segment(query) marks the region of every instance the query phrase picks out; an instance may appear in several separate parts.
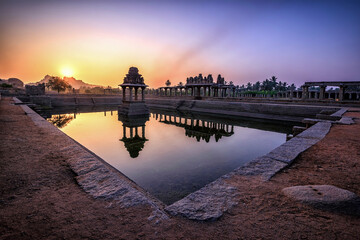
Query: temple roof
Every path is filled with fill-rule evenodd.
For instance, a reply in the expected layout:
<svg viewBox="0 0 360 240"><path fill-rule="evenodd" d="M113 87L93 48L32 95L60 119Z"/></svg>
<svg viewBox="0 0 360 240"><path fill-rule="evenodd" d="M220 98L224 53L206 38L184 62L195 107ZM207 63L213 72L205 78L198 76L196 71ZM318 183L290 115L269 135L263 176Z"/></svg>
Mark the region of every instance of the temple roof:
<svg viewBox="0 0 360 240"><path fill-rule="evenodd" d="M134 67L130 67L128 73L124 78L124 82L119 86L129 86L133 85L140 86L146 86L144 82L144 79L140 73L139 75L139 71L138 68Z"/></svg>

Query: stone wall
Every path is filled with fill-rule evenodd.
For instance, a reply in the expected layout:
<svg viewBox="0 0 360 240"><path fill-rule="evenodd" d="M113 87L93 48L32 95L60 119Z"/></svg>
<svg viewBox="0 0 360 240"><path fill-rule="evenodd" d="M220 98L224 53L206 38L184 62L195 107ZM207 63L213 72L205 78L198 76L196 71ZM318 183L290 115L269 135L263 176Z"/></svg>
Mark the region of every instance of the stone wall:
<svg viewBox="0 0 360 240"><path fill-rule="evenodd" d="M319 106L311 105L282 104L272 103L238 102L213 101L195 100L167 99L159 98L155 98L151 99L147 99L146 104L151 108L170 110L176 110L184 112L189 112L209 114L220 116L233 117L248 117L260 119L294 122L301 122L303 118L313 118L324 109L328 109L330 111L335 111L340 109L340 107ZM115 105L119 105L123 102L120 97L116 96L103 97L99 96L74 96L49 95L45 96L34 96L30 97L32 103L52 107L77 106Z"/></svg>
<svg viewBox="0 0 360 240"><path fill-rule="evenodd" d="M318 114L325 108L334 111L341 109L338 107L314 106L290 104L259 103L239 102L208 101L165 99L148 99L146 102L150 108L158 108L171 110L188 111L211 114L220 115L242 117L246 117L259 118L273 120L296 122L301 122L302 119L306 117L314 117Z"/></svg>
<svg viewBox="0 0 360 240"><path fill-rule="evenodd" d="M45 95L45 84L40 84L36 85L27 85L25 86L26 94L31 96L34 95Z"/></svg>
<svg viewBox="0 0 360 240"><path fill-rule="evenodd" d="M53 107L76 106L82 106L103 105L118 105L122 103L121 98L117 96L104 97L96 96L71 96L51 95L47 95L45 96L32 96L31 95L30 100L32 103L44 106Z"/></svg>

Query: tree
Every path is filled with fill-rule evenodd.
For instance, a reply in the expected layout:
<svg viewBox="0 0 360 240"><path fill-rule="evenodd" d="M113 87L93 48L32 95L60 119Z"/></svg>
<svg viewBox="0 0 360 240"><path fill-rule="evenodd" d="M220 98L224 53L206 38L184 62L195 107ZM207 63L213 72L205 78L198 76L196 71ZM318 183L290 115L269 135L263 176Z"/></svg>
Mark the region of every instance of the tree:
<svg viewBox="0 0 360 240"><path fill-rule="evenodd" d="M254 84L253 85L253 90L259 91L260 89L260 85L261 85L259 81L258 81Z"/></svg>
<svg viewBox="0 0 360 240"><path fill-rule="evenodd" d="M290 90L296 90L296 87L294 83L290 85Z"/></svg>
<svg viewBox="0 0 360 240"><path fill-rule="evenodd" d="M178 86L183 86L183 83L181 82L179 82Z"/></svg>
<svg viewBox="0 0 360 240"><path fill-rule="evenodd" d="M278 85L277 81L277 77L273 76L269 79L271 81L271 85L272 89L276 89L277 85Z"/></svg>
<svg viewBox="0 0 360 240"><path fill-rule="evenodd" d="M251 90L252 89L252 85L249 81L247 84L247 88L246 86L247 90Z"/></svg>
<svg viewBox="0 0 360 240"><path fill-rule="evenodd" d="M166 86L170 86L171 84L170 80L167 80L165 83Z"/></svg>
<svg viewBox="0 0 360 240"><path fill-rule="evenodd" d="M49 79L48 83L46 83L46 87L58 91L58 94L61 91L65 91L66 89L70 89L71 87L71 85L67 83L67 82L59 77L54 77L54 76Z"/></svg>

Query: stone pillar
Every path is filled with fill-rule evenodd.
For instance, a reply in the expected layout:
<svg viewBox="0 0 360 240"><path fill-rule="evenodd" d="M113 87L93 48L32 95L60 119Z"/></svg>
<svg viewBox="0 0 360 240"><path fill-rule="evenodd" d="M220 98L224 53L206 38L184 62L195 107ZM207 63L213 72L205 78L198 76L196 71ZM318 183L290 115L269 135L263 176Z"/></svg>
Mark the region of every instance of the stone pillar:
<svg viewBox="0 0 360 240"><path fill-rule="evenodd" d="M130 87L129 88L130 90L129 101L132 101L133 99L133 94L132 89L134 88Z"/></svg>
<svg viewBox="0 0 360 240"><path fill-rule="evenodd" d="M325 98L325 90L326 86L320 86L320 94L319 99L322 100Z"/></svg>
<svg viewBox="0 0 360 240"><path fill-rule="evenodd" d="M343 101L344 99L344 91L345 93L344 89L345 91L344 86L340 86L339 91L339 101Z"/></svg>
<svg viewBox="0 0 360 240"><path fill-rule="evenodd" d="M302 90L303 90L302 94L302 98L305 99L309 98L308 97L308 91L309 87L307 86L302 86Z"/></svg>
<svg viewBox="0 0 360 240"><path fill-rule="evenodd" d="M130 138L133 138L133 127L130 127Z"/></svg>
<svg viewBox="0 0 360 240"><path fill-rule="evenodd" d="M142 89L142 101L146 100L145 99L145 87L140 88Z"/></svg>
<svg viewBox="0 0 360 240"><path fill-rule="evenodd" d="M138 87L134 87L135 91L135 100L138 100Z"/></svg>
<svg viewBox="0 0 360 240"><path fill-rule="evenodd" d="M123 94L123 101L127 100L126 99L126 87L122 86Z"/></svg>

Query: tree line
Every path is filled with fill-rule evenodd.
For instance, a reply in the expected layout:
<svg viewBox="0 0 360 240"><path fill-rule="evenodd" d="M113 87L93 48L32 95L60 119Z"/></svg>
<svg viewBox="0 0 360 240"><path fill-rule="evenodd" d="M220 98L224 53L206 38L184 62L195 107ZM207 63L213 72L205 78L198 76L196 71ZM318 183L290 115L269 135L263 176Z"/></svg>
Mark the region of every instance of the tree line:
<svg viewBox="0 0 360 240"><path fill-rule="evenodd" d="M271 78L267 79L262 82L258 81L254 83L253 84L249 82L245 85L244 84L240 86L240 90L241 89L249 91L278 91L295 90L296 88L297 87L293 84L289 85L287 82L277 81L278 79L277 77L273 76Z"/></svg>

